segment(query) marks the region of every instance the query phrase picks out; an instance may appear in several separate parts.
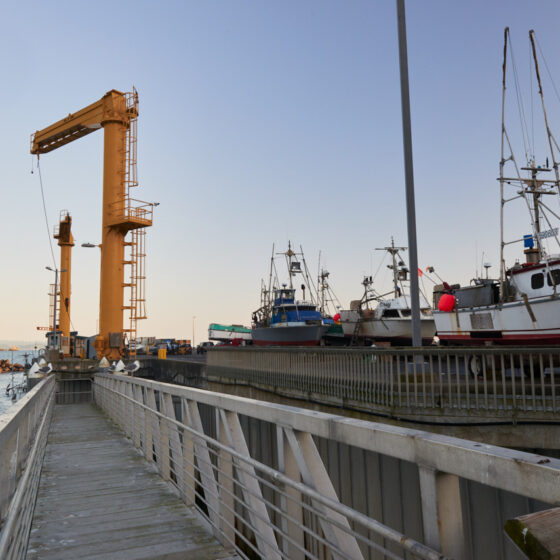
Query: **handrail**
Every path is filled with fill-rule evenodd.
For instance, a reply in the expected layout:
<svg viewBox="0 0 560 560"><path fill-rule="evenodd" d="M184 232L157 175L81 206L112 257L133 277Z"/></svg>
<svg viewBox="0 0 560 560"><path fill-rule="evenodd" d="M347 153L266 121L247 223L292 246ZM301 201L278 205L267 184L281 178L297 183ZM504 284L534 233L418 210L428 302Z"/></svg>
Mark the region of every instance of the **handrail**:
<svg viewBox="0 0 560 560"><path fill-rule="evenodd" d="M195 503L204 502L210 521L217 532L218 538L230 546L241 540L252 549L254 545L237 527L241 526L254 534L257 544L254 552L269 557L290 558L277 544L277 540L300 551L305 551L304 543L296 541L276 519L281 518L286 524L295 522L296 517L286 508L278 507L277 501L291 501L291 509L297 507L318 519L321 525L324 537L307 526L303 529L309 538L320 542L337 558L361 558L359 550L378 546L356 529L351 529L349 523L362 528L411 553L416 557L434 560L445 558L442 554L367 516L340 502L335 494L321 491L308 481L300 482L250 456L245 440L234 442L243 434L237 430L238 418L225 403L227 396L203 392L212 397L224 424L220 427L232 438L227 442L206 433L197 421L199 397L180 387L120 376L97 374L95 379L96 400L114 421L121 425L129 437L143 449L149 460L154 458L163 477L175 482L186 500L187 494L196 495ZM188 418L177 419L171 405L173 396L183 395L182 405ZM196 459L191 459L181 472L181 463L192 444ZM256 482L276 495L277 499L266 499ZM225 523L235 533L235 537L221 531ZM152 455L143 445L150 445L151 439L154 446ZM197 490L197 478L202 481L204 491ZM401 558L391 554L391 550L380 547L390 557ZM256 510L251 514L241 514L238 510ZM271 508L276 514L275 522L268 512ZM185 481L190 478L189 490L185 490ZM225 467L222 471L216 468L216 462ZM224 513L224 505L232 501L228 509ZM198 469L200 473L198 477L193 472ZM294 501L294 495L300 495L299 499ZM154 400L157 393L159 404Z"/></svg>
<svg viewBox="0 0 560 560"><path fill-rule="evenodd" d="M379 545L372 535L378 535L395 544L389 535L396 530L339 500L317 446L322 441L417 464L422 499L422 517L427 541L423 544L398 531L393 534L401 543L413 543L420 558L433 558L440 545L439 534L447 524L457 521L439 517L440 502L453 495L461 511L458 482L446 485L442 495L437 482L442 476L450 480L466 480L560 506L560 460L439 435L212 392L118 375L96 374L94 384L96 401L144 453L147 459L155 462L161 475L177 487L186 502L195 504L208 517L222 543L231 545L242 542L256 553L268 558L291 558L290 554L306 552L310 542L327 547L335 557L359 558ZM247 420L273 427L263 450L250 446ZM270 457L265 463L259 456Z"/></svg>
<svg viewBox="0 0 560 560"><path fill-rule="evenodd" d="M55 394L55 376L50 376L43 380L9 410L0 417L0 505L5 506L0 509L1 530L0 535L0 558L8 560L24 558L26 551L41 470Z"/></svg>
<svg viewBox="0 0 560 560"><path fill-rule="evenodd" d="M360 410L369 410L406 418L420 414L433 416L435 422L452 422L455 417L461 422L492 421L496 420L557 422L560 409L560 348L467 348L423 347L417 349L389 348L336 349L332 348L223 348L211 349L207 356L207 374L209 379L219 377L256 387L262 387L294 395L311 394L327 404L341 404Z"/></svg>

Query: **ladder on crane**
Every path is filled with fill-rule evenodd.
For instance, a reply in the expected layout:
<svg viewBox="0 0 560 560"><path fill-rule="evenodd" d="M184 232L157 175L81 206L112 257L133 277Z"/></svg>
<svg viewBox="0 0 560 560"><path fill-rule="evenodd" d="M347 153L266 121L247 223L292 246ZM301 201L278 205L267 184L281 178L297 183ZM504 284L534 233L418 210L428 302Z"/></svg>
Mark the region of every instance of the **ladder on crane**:
<svg viewBox="0 0 560 560"><path fill-rule="evenodd" d="M130 267L125 275L124 287L129 288L129 304L122 307L129 313L128 328L122 328L126 336L127 334L129 355L136 356L137 322L147 318L146 307L145 284L146 275L145 270L145 243L146 231L144 227L137 227L129 230L125 242L125 253L123 264ZM124 212L127 217L140 219L146 218L147 210L137 204L136 200L131 195L131 189L138 186L137 173L137 109L138 97L135 89L132 93L126 95L127 110L131 116L126 138L125 161L125 198L123 202Z"/></svg>
<svg viewBox="0 0 560 560"><path fill-rule="evenodd" d="M55 324L55 329L58 330L59 326L60 295L60 290L59 292L56 284L52 283L49 290L49 331ZM54 315L55 313L55 308L57 311L56 324ZM56 307L55 304L55 297L56 299Z"/></svg>

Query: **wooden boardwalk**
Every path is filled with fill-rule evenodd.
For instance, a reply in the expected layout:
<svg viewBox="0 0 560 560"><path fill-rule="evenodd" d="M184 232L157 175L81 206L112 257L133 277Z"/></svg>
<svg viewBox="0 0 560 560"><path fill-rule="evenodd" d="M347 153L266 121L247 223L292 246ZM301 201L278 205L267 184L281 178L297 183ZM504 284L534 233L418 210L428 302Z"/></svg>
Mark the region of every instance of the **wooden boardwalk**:
<svg viewBox="0 0 560 560"><path fill-rule="evenodd" d="M233 558L212 536L208 526L193 508L186 507L118 429L97 408L90 404L55 406L42 472L27 554L29 560L100 559L124 559L197 560Z"/></svg>

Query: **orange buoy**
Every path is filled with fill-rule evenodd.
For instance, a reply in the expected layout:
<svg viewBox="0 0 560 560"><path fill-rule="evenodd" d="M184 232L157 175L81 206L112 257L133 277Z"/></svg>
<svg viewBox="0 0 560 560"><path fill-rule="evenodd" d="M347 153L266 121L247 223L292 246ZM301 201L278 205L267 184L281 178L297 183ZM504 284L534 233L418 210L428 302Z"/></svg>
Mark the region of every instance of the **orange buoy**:
<svg viewBox="0 0 560 560"><path fill-rule="evenodd" d="M438 302L438 310L444 312L450 312L454 309L455 303L455 298L452 294L444 293L440 298Z"/></svg>

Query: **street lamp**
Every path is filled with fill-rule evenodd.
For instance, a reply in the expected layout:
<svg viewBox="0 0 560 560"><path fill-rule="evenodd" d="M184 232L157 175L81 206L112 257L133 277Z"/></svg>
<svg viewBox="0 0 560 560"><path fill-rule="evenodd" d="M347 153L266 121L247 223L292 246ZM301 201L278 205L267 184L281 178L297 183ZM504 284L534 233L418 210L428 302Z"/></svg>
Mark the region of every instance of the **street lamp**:
<svg viewBox="0 0 560 560"><path fill-rule="evenodd" d="M196 316L193 316L192 319L192 346L194 349L195 345L195 322Z"/></svg>
<svg viewBox="0 0 560 560"><path fill-rule="evenodd" d="M57 307L58 285L58 276L59 272L66 272L66 269L60 270L60 271L56 268L52 268L46 265L46 269L55 273L54 297L54 302L53 325L53 335L55 343L55 349L58 349L58 344L56 336L57 329L56 328Z"/></svg>

